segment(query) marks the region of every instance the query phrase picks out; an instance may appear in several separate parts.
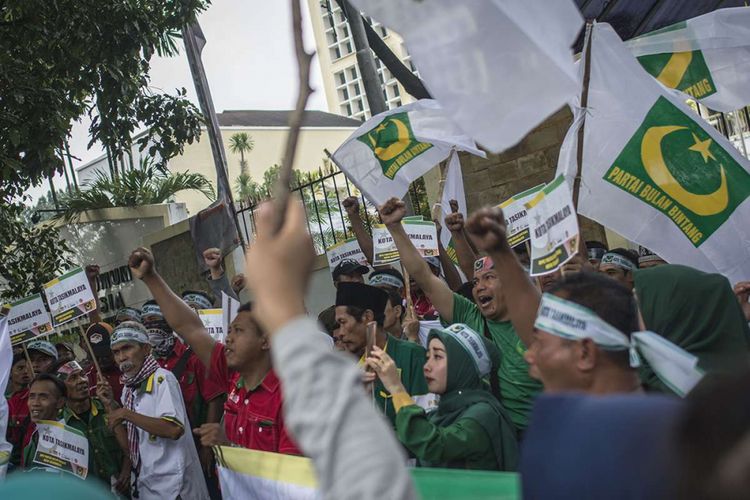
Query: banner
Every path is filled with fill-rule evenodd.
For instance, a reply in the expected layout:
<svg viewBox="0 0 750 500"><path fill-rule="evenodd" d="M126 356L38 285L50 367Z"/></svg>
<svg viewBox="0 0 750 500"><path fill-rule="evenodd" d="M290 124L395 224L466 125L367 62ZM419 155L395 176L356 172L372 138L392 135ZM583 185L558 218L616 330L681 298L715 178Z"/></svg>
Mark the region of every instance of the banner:
<svg viewBox="0 0 750 500"><path fill-rule="evenodd" d="M52 317L54 327L56 327L90 313L96 309L96 302L84 270L80 268L76 268L49 282L43 286Z"/></svg>
<svg viewBox="0 0 750 500"><path fill-rule="evenodd" d="M465 221L468 214L461 167L458 153L454 151L451 156L446 173L440 205L442 217L441 224L443 228L440 236L440 240L447 254L465 282L465 277L459 267L459 263L451 233L445 226L444 219L452 213L450 205L450 200L456 200L458 204L458 213L462 213Z"/></svg>
<svg viewBox="0 0 750 500"><path fill-rule="evenodd" d="M218 342L224 343L226 336L226 332L224 328L225 323L224 321L225 317L223 309L214 308L216 309L205 309L197 311L200 318L211 337Z"/></svg>
<svg viewBox="0 0 750 500"><path fill-rule="evenodd" d="M17 345L38 336L52 333L53 329L50 317L47 311L42 298L40 294L35 294L22 299L7 305L10 309L8 316L8 321L9 333L12 345Z"/></svg>
<svg viewBox="0 0 750 500"><path fill-rule="evenodd" d="M507 228L506 231L508 241L511 247L515 247L529 241L530 237L528 215L526 204L538 194L545 186L545 184L541 184L530 189L517 194L497 206L502 209Z"/></svg>
<svg viewBox="0 0 750 500"><path fill-rule="evenodd" d="M237 316L240 305L241 305L239 301L231 297L222 291L222 325L224 334L220 342L224 343L229 332L231 323L235 318Z"/></svg>
<svg viewBox="0 0 750 500"><path fill-rule="evenodd" d="M570 191L564 178L560 176L544 188L527 204L531 246L531 258L530 273L533 277L550 273L557 270L574 256L578 249L579 239L579 230L576 212L574 208Z"/></svg>
<svg viewBox="0 0 750 500"><path fill-rule="evenodd" d="M331 271L344 259L352 259L363 265L367 266L369 264L357 241L356 237L352 237L350 238L335 244L326 249L326 255L328 260L328 264Z"/></svg>
<svg viewBox="0 0 750 500"><path fill-rule="evenodd" d="M750 164L722 135L684 103L684 98L655 81L640 65L608 24L598 23L592 29L591 66L588 108L585 115L580 189L578 211L630 240L653 251L670 263L690 266L705 272L724 274L733 284L750 278ZM577 173L578 126L574 125L569 131L562 145L557 173L565 175L571 185Z"/></svg>
<svg viewBox="0 0 750 500"><path fill-rule="evenodd" d="M497 153L517 144L531 130L574 98L579 89L574 68L573 46L583 26L583 18L572 0L539 1L371 0L351 0L357 8L400 35L428 91L443 107L447 115L464 131L485 148Z"/></svg>
<svg viewBox="0 0 750 500"><path fill-rule="evenodd" d="M434 222L421 220L420 216L409 218L404 218L402 224L410 240L422 257L439 257L439 252L436 228ZM399 260L399 254L392 237L385 225L379 224L373 227L373 247L374 257L373 267L390 264Z"/></svg>
<svg viewBox="0 0 750 500"><path fill-rule="evenodd" d="M221 446L214 448L218 466L221 489L226 498L252 498L286 500L309 500L321 498L312 461L308 458L247 449ZM410 473L419 497L425 500L491 500L521 500L521 483L519 473L430 468L411 468Z"/></svg>
<svg viewBox="0 0 750 500"><path fill-rule="evenodd" d="M374 205L381 205L392 197L401 198L407 193L410 183L420 177L446 159L453 149L470 152L481 157L487 156L445 115L437 101L423 99L376 115L359 127L332 155L333 160L346 175Z"/></svg>
<svg viewBox="0 0 750 500"><path fill-rule="evenodd" d="M630 40L625 44L644 69L666 87L674 89L714 110L728 112L750 105L750 8L746 6L717 10L661 29Z"/></svg>
<svg viewBox="0 0 750 500"><path fill-rule="evenodd" d="M37 423L38 442L33 461L38 464L70 473L82 479L87 478L89 459L89 444L86 435L74 428L55 421L43 420Z"/></svg>

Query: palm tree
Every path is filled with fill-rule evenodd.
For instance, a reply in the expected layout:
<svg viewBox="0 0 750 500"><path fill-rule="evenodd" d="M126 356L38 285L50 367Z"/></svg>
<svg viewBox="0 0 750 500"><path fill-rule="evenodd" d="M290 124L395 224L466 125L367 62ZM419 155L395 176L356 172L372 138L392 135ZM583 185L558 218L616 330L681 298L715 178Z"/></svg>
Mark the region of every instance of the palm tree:
<svg viewBox="0 0 750 500"><path fill-rule="evenodd" d="M229 143L230 152L235 153L233 154L239 153L241 157L240 163L241 169L241 174L248 174L247 163L244 156L245 153L250 153L254 147L254 140L250 135L244 132L234 133L230 138Z"/></svg>
<svg viewBox="0 0 750 500"><path fill-rule="evenodd" d="M130 207L168 202L176 193L186 190L198 190L212 201L216 198L211 181L201 174L184 172L166 173L159 171L150 160L143 160L140 168L121 172L118 177L111 179L105 174L98 172L95 179L80 190L70 192L61 198L61 213L57 216L67 221L76 220L84 211L114 207Z"/></svg>
<svg viewBox="0 0 750 500"><path fill-rule="evenodd" d="M235 180L235 193L238 200L250 203L257 203L267 197L267 193L262 186L255 182L249 174L245 173L241 173Z"/></svg>

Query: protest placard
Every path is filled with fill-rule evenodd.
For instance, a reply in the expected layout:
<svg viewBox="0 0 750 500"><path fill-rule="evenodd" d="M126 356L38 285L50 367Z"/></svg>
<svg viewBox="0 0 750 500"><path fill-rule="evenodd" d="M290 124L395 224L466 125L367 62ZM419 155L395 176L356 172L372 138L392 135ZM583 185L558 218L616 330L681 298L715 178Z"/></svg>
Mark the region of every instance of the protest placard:
<svg viewBox="0 0 750 500"><path fill-rule="evenodd" d="M435 224L430 221L425 221L418 215L403 219L402 224L409 238L422 257L437 257L439 253L437 235ZM399 260L399 255L395 244L388 230L384 225L380 224L373 227L373 248L374 258L373 266L390 264Z"/></svg>
<svg viewBox="0 0 750 500"><path fill-rule="evenodd" d="M200 318L211 337L218 342L224 342L226 335L224 328L224 316L223 309L215 308L217 309L205 309L197 311Z"/></svg>
<svg viewBox="0 0 750 500"><path fill-rule="evenodd" d="M8 327L12 345L17 345L38 336L52 333L53 329L49 314L46 309L42 298L40 294L35 294L6 305L11 309L8 315Z"/></svg>
<svg viewBox="0 0 750 500"><path fill-rule="evenodd" d="M530 239L528 215L526 204L538 194L545 186L545 184L541 184L537 186L517 194L500 204L499 206L503 211L507 228L506 231L508 242L511 247L515 247L524 243Z"/></svg>
<svg viewBox="0 0 750 500"><path fill-rule="evenodd" d="M88 473L89 453L89 444L86 435L74 428L55 421L42 420L37 423L38 441L33 461L38 464L70 473L81 479L85 479Z"/></svg>
<svg viewBox="0 0 750 500"><path fill-rule="evenodd" d="M332 271L343 259L351 259L363 265L368 265L367 260L358 243L356 237L350 238L335 244L326 249L326 254L328 261L329 267Z"/></svg>
<svg viewBox="0 0 750 500"><path fill-rule="evenodd" d="M572 258L577 251L579 240L579 229L575 210L569 188L563 177L559 176L527 203L531 245L531 275L535 276L547 274L555 271Z"/></svg>
<svg viewBox="0 0 750 500"><path fill-rule="evenodd" d="M225 342L226 336L229 332L229 326L236 316L237 316L240 305L239 301L231 297L222 291L222 322L224 334L220 342Z"/></svg>
<svg viewBox="0 0 750 500"><path fill-rule="evenodd" d="M45 284L43 288L45 293L55 327L96 310L96 302L84 270L79 267Z"/></svg>

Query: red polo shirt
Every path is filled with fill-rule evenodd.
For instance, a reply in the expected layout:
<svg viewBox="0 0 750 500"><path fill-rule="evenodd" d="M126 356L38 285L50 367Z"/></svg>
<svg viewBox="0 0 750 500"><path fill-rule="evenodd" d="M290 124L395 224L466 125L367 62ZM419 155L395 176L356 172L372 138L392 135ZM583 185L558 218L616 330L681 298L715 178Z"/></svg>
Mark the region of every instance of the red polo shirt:
<svg viewBox="0 0 750 500"><path fill-rule="evenodd" d="M202 410L203 402L208 402L225 393L226 383L217 383L211 379L207 378L205 367L195 354L191 351L184 369L180 375L178 381L182 394L189 421L194 428L203 424ZM173 372L181 357L187 350L187 346L180 341L176 341L172 353L165 359L156 358L159 365L163 368Z"/></svg>
<svg viewBox="0 0 750 500"><path fill-rule="evenodd" d="M29 418L28 397L29 399L29 389L25 388L14 393L7 399L9 415L6 439L13 447L11 462L15 465L20 465L21 461L21 453L25 444L26 435L29 427L34 427Z"/></svg>
<svg viewBox="0 0 750 500"><path fill-rule="evenodd" d="M298 455L301 453L286 431L283 420L282 409L282 392L279 380L272 368L266 375L260 385L254 388L246 387L239 373L228 369L225 354L225 345L216 342L211 359L209 378L218 383L223 383L227 390L228 396L224 406L224 419L226 436L232 442L246 448L264 451Z"/></svg>

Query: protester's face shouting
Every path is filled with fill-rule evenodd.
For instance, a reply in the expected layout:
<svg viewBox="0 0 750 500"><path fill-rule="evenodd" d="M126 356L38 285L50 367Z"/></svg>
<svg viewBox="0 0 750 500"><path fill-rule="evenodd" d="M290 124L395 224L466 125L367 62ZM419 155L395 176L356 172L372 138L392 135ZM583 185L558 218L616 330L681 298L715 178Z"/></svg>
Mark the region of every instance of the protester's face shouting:
<svg viewBox="0 0 750 500"><path fill-rule="evenodd" d="M40 380L32 383L29 392L28 404L31 420L35 423L41 420L55 420L59 411L64 406L65 398L59 392L57 386L52 382L48 380Z"/></svg>
<svg viewBox="0 0 750 500"><path fill-rule="evenodd" d="M267 336L262 332L256 323L252 318L252 313L248 311L240 311L230 326L230 329L226 339L225 350L225 354L228 368L236 370L240 370L244 367L252 364L264 356L270 347Z"/></svg>
<svg viewBox="0 0 750 500"><path fill-rule="evenodd" d="M55 360L53 357L46 354L38 351L33 350L29 352L29 356L31 360L33 369L35 374L44 373L51 367Z"/></svg>
<svg viewBox="0 0 750 500"><path fill-rule="evenodd" d="M12 384L20 388L25 388L30 383L31 377L28 369L28 365L27 360L23 359L14 365L13 366L11 372L11 380Z"/></svg>
<svg viewBox="0 0 750 500"><path fill-rule="evenodd" d="M366 347L366 321L359 321L353 316L347 313L347 306L337 306L335 310L336 314L336 320L339 325L339 334L341 338L341 346L347 351L357 356L362 356Z"/></svg>
<svg viewBox="0 0 750 500"><path fill-rule="evenodd" d="M438 338L433 338L429 343L427 353L427 360L423 368L425 379L427 383L429 392L436 394L441 394L445 393L447 384L447 358L444 344Z"/></svg>
<svg viewBox="0 0 750 500"><path fill-rule="evenodd" d="M111 347L115 362L124 376L131 377L137 375L143 365L146 358L150 352L151 347L147 344L142 344L134 342L120 342Z"/></svg>
<svg viewBox="0 0 750 500"><path fill-rule="evenodd" d="M476 271L474 276L472 293L473 293L474 300L483 316L488 319L495 320L503 318L507 311L504 298L498 291L499 283L496 271L492 269L481 271Z"/></svg>
<svg viewBox="0 0 750 500"><path fill-rule="evenodd" d="M83 401L89 398L89 391L88 380L83 371L81 370L77 370L71 373L70 373L65 381L68 399L74 401Z"/></svg>
<svg viewBox="0 0 750 500"><path fill-rule="evenodd" d="M551 334L535 328L532 342L523 356L529 365L529 376L542 382L545 392L556 392L579 389L577 377L575 349L575 342Z"/></svg>

